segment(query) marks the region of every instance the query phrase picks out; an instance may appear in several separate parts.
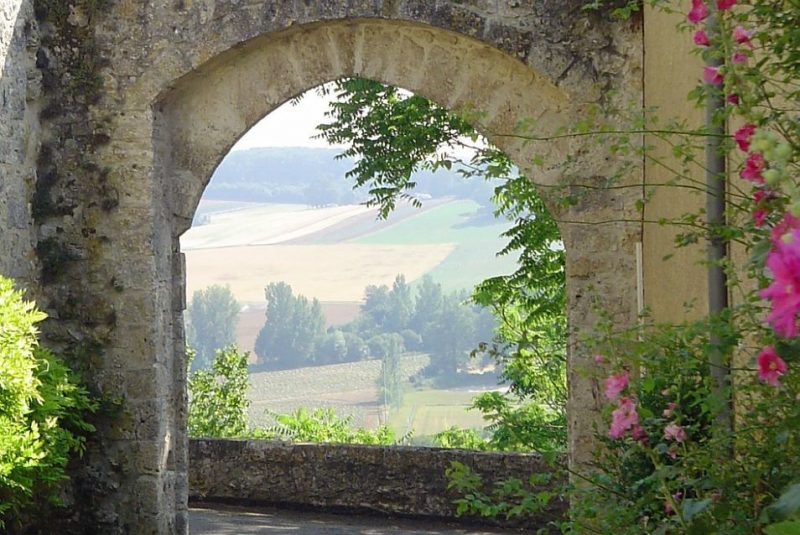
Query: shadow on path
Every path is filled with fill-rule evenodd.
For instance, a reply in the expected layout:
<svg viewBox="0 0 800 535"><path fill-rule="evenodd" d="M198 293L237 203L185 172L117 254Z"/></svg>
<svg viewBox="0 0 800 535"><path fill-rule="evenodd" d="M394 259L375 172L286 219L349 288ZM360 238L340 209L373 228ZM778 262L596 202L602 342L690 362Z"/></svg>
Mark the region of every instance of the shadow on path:
<svg viewBox="0 0 800 535"><path fill-rule="evenodd" d="M250 535L254 534L277 535L384 535L406 534L411 535L490 535L510 532L479 528L461 527L427 521L404 520L378 517L338 515L324 513L288 511L268 508L239 508L214 505L214 509L205 508L195 507L190 510L190 535Z"/></svg>

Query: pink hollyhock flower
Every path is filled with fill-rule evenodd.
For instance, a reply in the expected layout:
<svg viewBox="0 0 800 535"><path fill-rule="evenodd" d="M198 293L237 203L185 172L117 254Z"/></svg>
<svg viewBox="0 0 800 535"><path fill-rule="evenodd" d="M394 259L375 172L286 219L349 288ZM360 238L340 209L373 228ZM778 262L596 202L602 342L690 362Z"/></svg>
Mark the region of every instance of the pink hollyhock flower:
<svg viewBox="0 0 800 535"><path fill-rule="evenodd" d="M610 400L616 399L623 390L628 386L629 380L629 375L626 370L624 373L610 377L605 380L605 395Z"/></svg>
<svg viewBox="0 0 800 535"><path fill-rule="evenodd" d="M800 229L800 218L794 216L790 213L786 213L781 221L773 229L771 235L771 240L774 246L783 242L784 236Z"/></svg>
<svg viewBox="0 0 800 535"><path fill-rule="evenodd" d="M732 56L732 63L737 65L746 63L748 58L748 57L745 53L741 52L735 52Z"/></svg>
<svg viewBox="0 0 800 535"><path fill-rule="evenodd" d="M662 414L664 418L670 418L672 415L677 406L677 404L673 402L669 402L671 403L668 403L667 407L663 412Z"/></svg>
<svg viewBox="0 0 800 535"><path fill-rule="evenodd" d="M692 0L692 7L687 17L689 22L693 24L698 24L708 17L708 9L703 0Z"/></svg>
<svg viewBox="0 0 800 535"><path fill-rule="evenodd" d="M762 173L766 164L763 156L759 153L751 153L748 157L745 163L745 166L740 175L744 179L757 184L763 184L764 180Z"/></svg>
<svg viewBox="0 0 800 535"><path fill-rule="evenodd" d="M761 228L765 225L768 213L764 208L760 208L755 210L753 214L753 218L756 228Z"/></svg>
<svg viewBox="0 0 800 535"><path fill-rule="evenodd" d="M718 10L722 11L726 11L730 9L736 4L736 0L717 0L717 6Z"/></svg>
<svg viewBox="0 0 800 535"><path fill-rule="evenodd" d="M626 432L639 424L639 419L635 404L630 398L624 397L619 400L618 408L613 411L612 416L612 423L609 432L609 436L613 439L618 439L623 437Z"/></svg>
<svg viewBox="0 0 800 535"><path fill-rule="evenodd" d="M756 125L752 124L746 124L737 130L734 135L734 139L740 150L746 153L749 149L752 138L756 130Z"/></svg>
<svg viewBox="0 0 800 535"><path fill-rule="evenodd" d="M596 354L598 355L594 355L593 360L594 363L599 366L600 364L601 366L604 362L604 358L602 355Z"/></svg>
<svg viewBox="0 0 800 535"><path fill-rule="evenodd" d="M672 423L665 427L664 434L664 438L669 441L675 441L681 443L685 441L687 437L686 431L679 425L674 423Z"/></svg>
<svg viewBox="0 0 800 535"><path fill-rule="evenodd" d="M719 67L704 66L703 76L704 82L710 85L720 86L724 83L724 78L721 72Z"/></svg>
<svg viewBox="0 0 800 535"><path fill-rule="evenodd" d="M780 336L787 338L792 338L798 336L797 314L800 309L800 230L793 230L788 242L784 237L773 244L773 248L768 255L766 264L773 276L773 283L758 294L763 298L771 301L772 310L767 319L775 332Z"/></svg>
<svg viewBox="0 0 800 535"><path fill-rule="evenodd" d="M639 442L643 445L646 445L648 441L648 437L644 429L639 425L637 424L632 427L631 431L631 435L633 439Z"/></svg>
<svg viewBox="0 0 800 535"><path fill-rule="evenodd" d="M710 46L710 40L705 30L700 29L696 32L693 37L693 41L696 45L705 47Z"/></svg>
<svg viewBox="0 0 800 535"><path fill-rule="evenodd" d="M747 31L741 26L737 26L733 32L733 38L737 43L745 46L749 48L753 48L752 40L752 33Z"/></svg>
<svg viewBox="0 0 800 535"><path fill-rule="evenodd" d="M766 222L766 219L768 215L768 210L762 205L767 201L775 196L771 191L759 189L754 192L753 199L755 205L757 209L754 211L753 216L754 222L757 228L762 228Z"/></svg>
<svg viewBox="0 0 800 535"><path fill-rule="evenodd" d="M730 104L734 106L738 106L740 103L740 99L738 95L736 94L732 94L727 96L726 101Z"/></svg>
<svg viewBox="0 0 800 535"><path fill-rule="evenodd" d="M768 346L760 353L757 359L759 368L758 375L760 380L774 387L778 387L778 379L787 372L787 364L777 354L773 347Z"/></svg>

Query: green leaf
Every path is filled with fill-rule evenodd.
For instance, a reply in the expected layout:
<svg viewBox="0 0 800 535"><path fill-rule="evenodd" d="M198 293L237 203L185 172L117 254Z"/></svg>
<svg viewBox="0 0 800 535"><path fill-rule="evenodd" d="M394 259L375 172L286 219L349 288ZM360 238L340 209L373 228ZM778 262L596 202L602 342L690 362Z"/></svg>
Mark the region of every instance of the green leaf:
<svg viewBox="0 0 800 535"><path fill-rule="evenodd" d="M800 535L800 521L786 521L773 524L764 528L764 533L767 535Z"/></svg>
<svg viewBox="0 0 800 535"><path fill-rule="evenodd" d="M710 505L711 501L710 499L699 500L689 499L685 499L682 505L682 516L688 523L695 516L705 510Z"/></svg>

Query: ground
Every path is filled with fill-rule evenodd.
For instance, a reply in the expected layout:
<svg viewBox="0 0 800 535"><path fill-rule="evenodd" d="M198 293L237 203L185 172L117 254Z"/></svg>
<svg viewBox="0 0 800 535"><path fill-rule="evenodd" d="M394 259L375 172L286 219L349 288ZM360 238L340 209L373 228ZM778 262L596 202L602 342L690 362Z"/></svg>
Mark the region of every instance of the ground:
<svg viewBox="0 0 800 535"><path fill-rule="evenodd" d="M258 534L281 535L390 535L398 534L415 535L435 534L440 535L486 535L509 532L480 528L460 527L456 525L430 521L391 519L386 517L337 515L315 512L289 511L265 508L252 509L202 505L190 510L190 534L195 535L243 535Z"/></svg>

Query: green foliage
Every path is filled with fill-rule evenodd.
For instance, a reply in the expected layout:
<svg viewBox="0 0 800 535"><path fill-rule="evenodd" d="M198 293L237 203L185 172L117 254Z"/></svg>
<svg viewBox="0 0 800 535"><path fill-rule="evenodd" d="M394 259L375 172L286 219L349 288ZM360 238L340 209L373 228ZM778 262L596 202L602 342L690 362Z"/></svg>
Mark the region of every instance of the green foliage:
<svg viewBox="0 0 800 535"><path fill-rule="evenodd" d="M451 374L465 365L467 352L481 342L479 353L496 359L504 379L511 387L509 394L490 394L477 398L474 406L484 413L496 438L493 447L503 449L535 449L551 452L566 447L566 378L565 257L558 227L529 178L519 174L505 154L493 148L476 149L469 163L458 160L449 149L466 144L465 139L477 140L477 135L466 119L454 115L428 101L369 80L353 79L335 83L336 100L328 114L332 121L319 127L326 140L350 145L343 156L357 158L357 165L348 173L356 179L356 185L369 188L370 204L378 206L384 218L394 207L396 198L408 197L415 184L410 176L419 169L457 168L465 179L476 178L495 184L493 199L496 217L514 221L514 226L503 235L510 240L499 255L520 254L516 272L484 281L477 288L471 300L479 306L490 307L498 322L493 322L490 329L481 328L482 322L458 302L465 298L446 298L431 280L421 282L415 311L410 317L408 326L422 336L423 349L432 353L431 375ZM367 298L371 310L382 311L389 291L375 289ZM481 330L481 336L466 335Z"/></svg>
<svg viewBox="0 0 800 535"><path fill-rule="evenodd" d="M50 352L38 346L36 324L46 317L33 303L24 301L20 292L15 291L10 280L0 277L0 383L0 529L5 521L22 515L37 502L59 505L59 484L66 480L65 468L72 454L82 454L85 446L85 435L95 430L85 419L85 415L97 410L97 404L68 368Z"/></svg>
<svg viewBox="0 0 800 535"><path fill-rule="evenodd" d="M451 427L434 435L434 446L439 447L453 449L457 449L481 451L487 451L491 449L489 442L482 438L478 432L472 429L465 429L454 426Z"/></svg>
<svg viewBox="0 0 800 535"><path fill-rule="evenodd" d="M355 158L355 165L346 175L355 178L356 187L369 186L368 206L377 206L382 217L386 217L394 208L398 198L405 198L417 205L420 201L406 193L417 185L412 179L414 173L423 169L435 170L441 167L449 168L453 165L448 158L435 158L439 146L452 142L461 136L476 137L475 131L465 121L424 98L405 94L397 88L360 78L350 78L335 83L336 98L327 114L333 121L319 126L320 136L333 144L345 144L349 146L341 156Z"/></svg>
<svg viewBox="0 0 800 535"><path fill-rule="evenodd" d="M302 362L312 359L315 341L324 333L324 318L319 300L310 301L302 295L294 296L291 287L286 282L269 283L265 290L267 304L265 325L258 334L255 345L255 351L259 358L259 362L271 368L281 369L302 366Z"/></svg>
<svg viewBox="0 0 800 535"><path fill-rule="evenodd" d="M196 357L192 364L199 368L207 368L211 363L217 350L227 347L235 342L235 333L238 316L241 308L234 296L229 286L212 285L202 290L195 291L188 308L187 337L187 344L196 351Z"/></svg>
<svg viewBox="0 0 800 535"><path fill-rule="evenodd" d="M236 438L244 436L248 429L248 421L247 410L250 404L247 394L249 386L248 375L248 355L231 346L217 351L210 370L199 370L190 374L188 383L189 395L188 428L189 436L196 438ZM191 350L187 350L190 360L193 356Z"/></svg>
<svg viewBox="0 0 800 535"><path fill-rule="evenodd" d="M556 520L548 510L552 501L560 498L560 491L551 486L552 477L551 473L533 474L526 482L519 479L514 479L498 482L488 488L482 477L467 466L459 462L452 462L446 473L448 480L448 489L454 490L462 497L455 500L457 514L494 518L502 515L507 519L535 517L542 523L547 520Z"/></svg>
<svg viewBox="0 0 800 535"><path fill-rule="evenodd" d="M284 415L268 412L276 421L276 425L256 431L252 435L257 438L286 440L294 442L329 443L375 445L394 445L407 441L408 437L397 438L393 431L384 425L373 431L362 428L352 429L352 417L348 416L343 418L338 417L333 409L316 409L311 412L304 408L300 408L292 414Z"/></svg>

